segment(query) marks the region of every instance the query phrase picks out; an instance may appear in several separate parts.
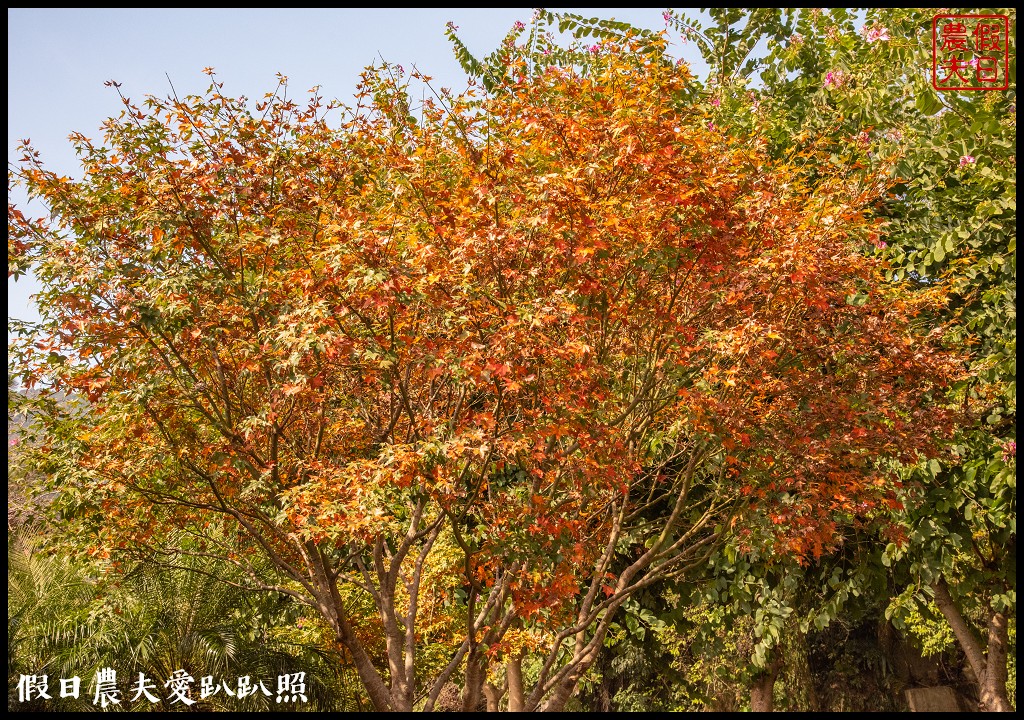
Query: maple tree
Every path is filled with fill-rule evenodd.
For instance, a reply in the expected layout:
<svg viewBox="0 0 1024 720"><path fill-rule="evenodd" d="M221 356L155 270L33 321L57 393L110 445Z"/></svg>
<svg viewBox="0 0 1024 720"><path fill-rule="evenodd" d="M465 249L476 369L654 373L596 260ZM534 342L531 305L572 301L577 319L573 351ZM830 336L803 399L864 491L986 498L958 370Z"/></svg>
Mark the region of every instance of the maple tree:
<svg viewBox="0 0 1024 720"><path fill-rule="evenodd" d="M50 210L40 219L9 205L9 273L31 269L42 283L39 326L23 328L11 351L24 383L82 400L79 404L37 402L46 467L62 495L53 505L95 552L174 565L190 555L227 563L248 589L286 593L317 609L351 658L376 710L432 709L458 672L466 710L508 693L508 708L561 710L598 654L617 611L638 591L699 569L754 509L770 522L775 550L812 559L834 546L837 527L898 502L887 458L914 462L948 432L952 415L934 402L959 371L939 332L922 332L924 314L943 306L943 288L910 292L885 280L872 210L888 185L861 163L833 169L814 148L775 160L758 133L723 133L695 99L688 69L667 61L656 39L604 41L568 61L537 66L513 41L501 50L502 73L458 96L444 90L411 108L406 75L391 65L366 72L353 108L340 108L313 95L303 107L286 98L285 85L256 105L225 96L215 78L205 96L150 98L106 123L104 144L74 135L85 176L79 181L49 172L27 142L12 178ZM257 553L277 570L273 577L249 562ZM526 687L522 665L536 666Z"/></svg>

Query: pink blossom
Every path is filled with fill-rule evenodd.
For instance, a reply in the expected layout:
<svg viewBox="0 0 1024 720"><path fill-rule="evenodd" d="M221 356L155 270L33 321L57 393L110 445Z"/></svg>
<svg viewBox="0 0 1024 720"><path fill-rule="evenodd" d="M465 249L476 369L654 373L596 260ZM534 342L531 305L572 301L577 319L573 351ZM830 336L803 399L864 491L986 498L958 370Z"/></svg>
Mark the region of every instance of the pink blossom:
<svg viewBox="0 0 1024 720"><path fill-rule="evenodd" d="M716 130L716 125L712 122L708 122L708 130L712 131L712 132Z"/></svg>
<svg viewBox="0 0 1024 720"><path fill-rule="evenodd" d="M959 160L959 166L962 168L970 164L974 164L976 161L975 157L971 155L963 155Z"/></svg>
<svg viewBox="0 0 1024 720"><path fill-rule="evenodd" d="M795 33L790 36L789 40L790 44L794 45L798 45L804 42L804 37L799 33Z"/></svg>
<svg viewBox="0 0 1024 720"><path fill-rule="evenodd" d="M514 25L514 30L516 31L520 31L524 30L526 26L523 22L519 21L516 21Z"/></svg>
<svg viewBox="0 0 1024 720"><path fill-rule="evenodd" d="M597 54L600 50L599 46L596 44L589 47L591 48L588 49L591 54Z"/></svg>
<svg viewBox="0 0 1024 720"><path fill-rule="evenodd" d="M448 30L453 32L458 30L459 26L455 25L454 22L450 21L446 23L446 27Z"/></svg>
<svg viewBox="0 0 1024 720"><path fill-rule="evenodd" d="M878 240L875 244L878 249L884 249L887 247L887 243L883 240Z"/></svg>
<svg viewBox="0 0 1024 720"><path fill-rule="evenodd" d="M1003 452L1002 457L1004 462L1008 463L1011 459L1015 458L1016 445L1015 441L1007 441L1003 446Z"/></svg>
<svg viewBox="0 0 1024 720"><path fill-rule="evenodd" d="M713 98L711 101L711 105L717 107L721 105L721 101L717 98Z"/></svg>
<svg viewBox="0 0 1024 720"><path fill-rule="evenodd" d="M865 146L870 143L870 136L868 132L862 131L856 138L857 142L861 145Z"/></svg>
<svg viewBox="0 0 1024 720"><path fill-rule="evenodd" d="M872 43L883 41L888 41L890 38L887 28L876 24L869 29L866 25L862 30L862 32L865 36L867 42Z"/></svg>
<svg viewBox="0 0 1024 720"><path fill-rule="evenodd" d="M663 11L662 16L666 24L670 22L672 18L671 14L668 10L664 10L666 11Z"/></svg>
<svg viewBox="0 0 1024 720"><path fill-rule="evenodd" d="M826 88L830 86L837 88L842 87L846 81L846 75L841 69L827 72L823 86Z"/></svg>

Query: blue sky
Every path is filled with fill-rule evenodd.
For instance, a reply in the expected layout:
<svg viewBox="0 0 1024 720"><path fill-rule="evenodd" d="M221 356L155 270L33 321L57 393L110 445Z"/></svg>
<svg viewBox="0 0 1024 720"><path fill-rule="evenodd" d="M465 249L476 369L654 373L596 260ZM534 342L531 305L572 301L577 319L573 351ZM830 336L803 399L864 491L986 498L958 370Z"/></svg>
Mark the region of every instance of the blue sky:
<svg viewBox="0 0 1024 720"><path fill-rule="evenodd" d="M259 98L275 86L278 71L289 77L289 87L297 94L319 84L323 97L349 101L363 67L381 59L417 67L434 78L437 85L459 89L465 83L443 32L446 21L459 25L459 35L476 56L492 51L516 20L529 21L531 8L467 9L425 9L242 10L64 9L8 9L8 158L14 160L18 140L29 137L49 168L74 177L80 175L67 137L73 130L97 138L100 123L122 109L115 92L102 84L109 79L119 81L125 94L137 100L148 94L163 95L169 91L168 75L179 94L203 91L209 82L201 69L214 66L227 94ZM664 28L661 8L570 9L587 17L613 18L656 31ZM8 316L27 320L37 317L28 296L36 289L31 278L8 282ZM697 61L693 45L676 45L676 55ZM24 195L8 198L22 205Z"/></svg>

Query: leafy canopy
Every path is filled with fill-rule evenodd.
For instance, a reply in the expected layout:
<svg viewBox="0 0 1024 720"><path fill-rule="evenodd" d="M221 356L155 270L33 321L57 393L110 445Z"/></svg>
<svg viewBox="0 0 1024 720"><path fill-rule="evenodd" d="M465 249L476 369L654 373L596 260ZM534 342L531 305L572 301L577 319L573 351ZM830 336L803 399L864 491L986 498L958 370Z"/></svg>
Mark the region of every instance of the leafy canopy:
<svg viewBox="0 0 1024 720"><path fill-rule="evenodd" d="M367 70L352 108L341 108L314 95L301 107L279 90L255 105L225 96L215 79L204 96L146 99L105 124L103 144L73 135L85 176L77 180L49 172L29 145L11 176L50 209L42 219L9 208L10 271L32 270L42 282L40 325L23 328L11 352L22 380L81 400L79 407L53 406L44 451L61 498L56 505L100 554L159 550L167 528L183 528L193 540L178 552L212 555L243 569L254 549L268 556L284 579L274 586L319 607L351 650L339 582L372 597L388 636L391 679L401 687L377 708L411 703L413 681L396 658L413 651L423 565L439 536L452 538L465 557L456 570L476 593L498 587L483 611L468 600L469 627L479 611L496 644L516 617L556 631L549 669L564 639L608 618L639 587L700 565L728 526L754 509L767 510L775 543L799 557L818 556L835 542L835 527L895 501L885 457L913 461L949 428L950 416L932 402L957 372L937 333L921 333L922 317L945 302L941 288L915 292L885 281L873 208L886 195L885 158L852 157L837 165L812 144L776 160L758 133L726 133L711 120L684 67L667 61L657 39L603 41L572 62L533 67L511 44L492 91L443 92L413 108L400 68ZM538 685L536 700L576 672L567 670ZM476 635L448 640L475 658Z"/></svg>

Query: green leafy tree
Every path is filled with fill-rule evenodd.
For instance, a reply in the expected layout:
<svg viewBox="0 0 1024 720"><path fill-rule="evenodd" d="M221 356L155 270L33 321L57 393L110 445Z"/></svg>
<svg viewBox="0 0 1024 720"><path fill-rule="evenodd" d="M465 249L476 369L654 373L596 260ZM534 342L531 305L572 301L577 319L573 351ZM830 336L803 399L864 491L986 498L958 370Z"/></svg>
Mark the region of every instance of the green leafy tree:
<svg viewBox="0 0 1024 720"><path fill-rule="evenodd" d="M904 528L888 547L882 561L901 558L913 579L891 608L894 617L933 599L949 622L978 680L983 707L1006 710L1008 619L1015 615L1015 313L1016 153L1014 32L1010 32L1009 90L979 92L936 92L930 84L932 13L917 10L711 11L715 26L702 33L694 22L678 16L673 24L698 42L716 70L708 87L725 112L737 114L736 125L759 124L774 140L777 154L786 155L810 138L833 137L833 162L871 163L871 158L894 150L902 156L891 177L893 193L882 212L888 223L877 244L893 264L892 281L925 287L948 286L952 300L933 322L954 324L954 335L970 353L971 377L956 387L955 396L971 418L952 445L950 462L933 461L911 472L896 520ZM1009 16L1012 29L1016 14L1011 8L985 11ZM763 57L749 55L759 42L768 48ZM949 9L950 13L981 11Z"/></svg>

